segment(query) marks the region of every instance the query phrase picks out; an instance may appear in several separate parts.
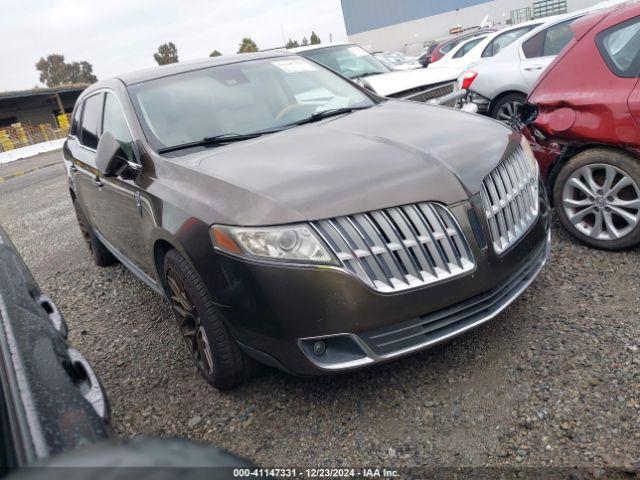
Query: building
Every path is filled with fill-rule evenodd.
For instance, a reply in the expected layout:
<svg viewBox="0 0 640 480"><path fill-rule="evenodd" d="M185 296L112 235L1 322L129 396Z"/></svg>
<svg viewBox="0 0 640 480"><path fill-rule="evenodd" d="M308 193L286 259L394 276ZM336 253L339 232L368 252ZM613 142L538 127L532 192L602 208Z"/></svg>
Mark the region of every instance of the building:
<svg viewBox="0 0 640 480"><path fill-rule="evenodd" d="M37 88L25 91L5 92L0 92L0 128L9 126L18 123L26 123L35 125L44 124L49 124L54 128L58 127L58 116L62 113L71 113L76 100L88 84L78 84L49 88Z"/></svg>
<svg viewBox="0 0 640 480"><path fill-rule="evenodd" d="M31 90L10 92L0 92L0 152L7 151L41 142L62 138L68 130L68 116L72 111L75 103L80 94L88 85L84 84L79 84L48 88L36 88Z"/></svg>
<svg viewBox="0 0 640 480"><path fill-rule="evenodd" d="M348 37L350 41L370 50L387 50L402 51L411 55L419 54L422 50L425 42L442 39L452 34L477 28L481 25L505 25L519 23L533 18L569 12L595 5L600 0L406 0L342 0L342 8Z"/></svg>

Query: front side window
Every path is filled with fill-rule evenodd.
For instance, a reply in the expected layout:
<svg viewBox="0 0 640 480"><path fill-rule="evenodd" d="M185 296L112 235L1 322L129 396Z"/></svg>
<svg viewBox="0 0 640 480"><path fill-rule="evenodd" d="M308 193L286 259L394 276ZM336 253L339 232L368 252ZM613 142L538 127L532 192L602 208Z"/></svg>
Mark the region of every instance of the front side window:
<svg viewBox="0 0 640 480"><path fill-rule="evenodd" d="M385 73L389 73L391 69L383 64L382 62L357 45L345 45L300 52L301 55L325 66L349 78L354 79Z"/></svg>
<svg viewBox="0 0 640 480"><path fill-rule="evenodd" d="M82 118L81 139L81 143L86 146L93 149L97 149L100 133L102 114L102 109L104 94L100 93L89 97L85 100Z"/></svg>
<svg viewBox="0 0 640 480"><path fill-rule="evenodd" d="M149 142L156 149L178 146L221 135L242 135L288 128L311 117L315 113L344 108L364 108L374 105L374 101L348 81L321 66L302 58L290 56L243 62L189 72L149 81L129 87L135 110Z"/></svg>
<svg viewBox="0 0 640 480"><path fill-rule="evenodd" d="M516 40L536 27L538 25L533 25L531 26L509 31L498 36L492 40L482 53L482 57L485 58L494 56Z"/></svg>
<svg viewBox="0 0 640 480"><path fill-rule="evenodd" d="M573 32L570 25L580 17L577 17L555 25L547 29L542 31L523 43L522 49L526 58L533 58L555 56L559 54L566 45L573 40Z"/></svg>
<svg viewBox="0 0 640 480"><path fill-rule="evenodd" d="M479 37L481 38L474 39L469 41L462 46L453 56L453 58L460 58L464 56L470 51L479 43L485 38L483 37Z"/></svg>
<svg viewBox="0 0 640 480"><path fill-rule="evenodd" d="M640 73L640 17L636 17L632 19L608 29L598 35L597 39L598 47L607 64L614 74L623 77L637 77Z"/></svg>
<svg viewBox="0 0 640 480"><path fill-rule="evenodd" d="M121 148L121 156L132 162L136 160L133 153L133 140L120 105L115 95L111 93L107 93L104 109L103 133L110 132L120 144Z"/></svg>

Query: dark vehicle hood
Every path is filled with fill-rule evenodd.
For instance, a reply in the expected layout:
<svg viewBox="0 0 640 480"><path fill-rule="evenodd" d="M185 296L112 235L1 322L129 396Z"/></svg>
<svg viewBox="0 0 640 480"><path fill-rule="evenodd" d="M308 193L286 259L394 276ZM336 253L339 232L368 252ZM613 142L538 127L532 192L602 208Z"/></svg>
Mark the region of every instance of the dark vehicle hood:
<svg viewBox="0 0 640 480"><path fill-rule="evenodd" d="M224 192L226 202L233 213L219 212L218 216L243 225L272 224L318 219L429 200L450 204L465 200L480 190L481 181L520 140L520 135L492 120L447 108L402 101L387 101L369 109L261 137L257 139L211 149L175 159L181 165L198 174L198 184L202 181L202 174L213 181L211 191Z"/></svg>

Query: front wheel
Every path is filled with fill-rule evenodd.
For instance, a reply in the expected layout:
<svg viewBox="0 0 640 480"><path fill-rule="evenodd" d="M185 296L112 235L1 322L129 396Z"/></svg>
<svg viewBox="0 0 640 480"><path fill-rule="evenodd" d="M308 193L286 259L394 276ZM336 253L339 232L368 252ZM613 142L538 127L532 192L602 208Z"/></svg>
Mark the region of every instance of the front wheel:
<svg viewBox="0 0 640 480"><path fill-rule="evenodd" d="M562 167L555 182L553 190L554 202L559 220L570 233L585 244L597 248L609 250L617 250L631 247L640 243L640 166L637 159L629 154L612 149L602 148L595 148L578 154Z"/></svg>
<svg viewBox="0 0 640 480"><path fill-rule="evenodd" d="M164 277L169 300L180 331L200 373L209 384L221 390L237 387L251 375L255 363L244 354L224 324L224 314L214 302L199 276L186 259L177 250L172 250L167 253L164 263Z"/></svg>

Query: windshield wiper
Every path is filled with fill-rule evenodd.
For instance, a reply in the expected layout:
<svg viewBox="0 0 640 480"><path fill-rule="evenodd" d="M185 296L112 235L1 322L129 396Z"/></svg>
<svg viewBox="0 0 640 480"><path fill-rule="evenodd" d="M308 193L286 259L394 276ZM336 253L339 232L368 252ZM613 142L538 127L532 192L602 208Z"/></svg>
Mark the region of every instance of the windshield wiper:
<svg viewBox="0 0 640 480"><path fill-rule="evenodd" d="M354 79L366 78L365 77L376 75L379 75L384 73L386 72L367 72L357 75L351 77L352 81Z"/></svg>
<svg viewBox="0 0 640 480"><path fill-rule="evenodd" d="M299 121L293 123L292 125L301 125L318 121L327 118L360 110L364 110L372 107L369 106L365 107L348 107L332 109L322 111L314 113L310 116L306 118Z"/></svg>
<svg viewBox="0 0 640 480"><path fill-rule="evenodd" d="M210 137L206 137L201 140L172 146L159 149L158 153L162 154L196 147L204 147L214 145L218 145L252 139L271 132L272 131L263 131L261 132L256 132L245 134L228 133L217 135Z"/></svg>

